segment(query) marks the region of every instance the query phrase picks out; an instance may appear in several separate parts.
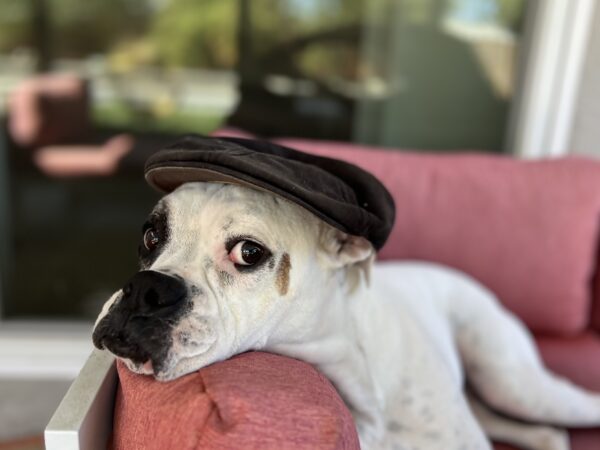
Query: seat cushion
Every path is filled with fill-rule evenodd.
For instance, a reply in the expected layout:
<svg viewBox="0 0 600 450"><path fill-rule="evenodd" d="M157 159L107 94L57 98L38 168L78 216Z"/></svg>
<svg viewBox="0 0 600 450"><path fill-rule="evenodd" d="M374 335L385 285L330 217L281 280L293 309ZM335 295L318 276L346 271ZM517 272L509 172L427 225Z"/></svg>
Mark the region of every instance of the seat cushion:
<svg viewBox="0 0 600 450"><path fill-rule="evenodd" d="M500 156L471 154L435 155L388 151L353 145L286 139L279 142L298 149L347 160L363 167L379 177L394 196L397 211L396 222L390 238L380 253L382 259L412 259L432 261L448 265L470 274L489 288L534 331L552 334L575 335L588 326L591 303L590 282L595 268L600 206L600 162L575 158L555 160L522 161Z"/></svg>
<svg viewBox="0 0 600 450"><path fill-rule="evenodd" d="M600 335L594 331L587 331L579 335L567 338L549 337L537 337L536 342L546 366L554 372L569 379L579 385L594 391L600 392Z"/></svg>
<svg viewBox="0 0 600 450"><path fill-rule="evenodd" d="M157 382L151 377L133 374L122 363L117 364L120 384L116 400L112 449L118 450L141 449L151 450L180 449L359 449L358 439L352 417L330 382L306 362L262 352L249 352L212 365L168 383Z"/></svg>

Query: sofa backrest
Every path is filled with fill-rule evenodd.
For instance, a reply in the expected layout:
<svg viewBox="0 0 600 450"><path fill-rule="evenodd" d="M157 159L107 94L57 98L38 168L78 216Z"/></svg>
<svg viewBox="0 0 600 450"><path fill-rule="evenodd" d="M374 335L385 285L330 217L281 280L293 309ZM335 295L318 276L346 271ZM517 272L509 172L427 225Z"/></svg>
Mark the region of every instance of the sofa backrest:
<svg viewBox="0 0 600 450"><path fill-rule="evenodd" d="M346 160L363 167L379 177L391 192L396 202L397 216L391 237L379 255L381 259L424 260L445 264L470 274L494 292L506 306L524 320L531 329L539 333L570 335L577 333L589 325L592 305L592 281L595 275L600 207L600 162L585 159L571 158L557 160L523 161L501 156L477 154L434 155L389 151L362 146L290 139L282 139L279 143L303 150ZM595 319L600 326L600 311Z"/></svg>

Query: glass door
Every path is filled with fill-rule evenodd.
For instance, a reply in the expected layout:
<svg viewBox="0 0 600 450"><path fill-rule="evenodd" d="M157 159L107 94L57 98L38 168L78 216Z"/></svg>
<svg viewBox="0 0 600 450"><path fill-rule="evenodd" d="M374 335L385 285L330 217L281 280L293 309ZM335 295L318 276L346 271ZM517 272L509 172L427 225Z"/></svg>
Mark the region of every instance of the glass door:
<svg viewBox="0 0 600 450"><path fill-rule="evenodd" d="M516 92L518 67L523 38L523 26L528 4L523 0L404 0L395 2L377 1L369 2L363 45L363 52L368 63L364 65L366 85L373 97L360 100L356 116L355 139L366 143L418 150L453 151L460 150L502 152L507 129L510 107Z"/></svg>

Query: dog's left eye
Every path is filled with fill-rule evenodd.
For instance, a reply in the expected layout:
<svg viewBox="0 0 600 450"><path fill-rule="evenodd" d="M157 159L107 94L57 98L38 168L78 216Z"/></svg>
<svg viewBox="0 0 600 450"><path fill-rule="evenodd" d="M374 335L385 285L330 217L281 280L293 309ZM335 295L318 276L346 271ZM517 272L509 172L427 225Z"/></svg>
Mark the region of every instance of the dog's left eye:
<svg viewBox="0 0 600 450"><path fill-rule="evenodd" d="M160 242L160 238L158 233L155 229L151 228L149 228L144 232L143 243L147 250L151 251L155 249L156 247Z"/></svg>
<svg viewBox="0 0 600 450"><path fill-rule="evenodd" d="M261 261L266 253L264 247L254 242L247 240L242 240L235 244L235 246L229 251L229 258L234 264L242 266L251 266L256 264Z"/></svg>

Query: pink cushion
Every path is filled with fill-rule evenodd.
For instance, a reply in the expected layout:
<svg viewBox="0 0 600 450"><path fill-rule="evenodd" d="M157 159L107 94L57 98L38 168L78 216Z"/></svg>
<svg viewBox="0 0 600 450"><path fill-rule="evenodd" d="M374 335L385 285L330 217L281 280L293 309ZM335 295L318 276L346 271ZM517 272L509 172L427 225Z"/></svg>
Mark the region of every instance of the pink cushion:
<svg viewBox="0 0 600 450"><path fill-rule="evenodd" d="M157 382L151 377L132 374L123 364L118 364L120 387L117 394L114 423L113 450L143 449L149 450L180 449L359 449L358 439L352 417L330 382L311 366L301 361L266 353L250 352L210 366L169 383Z"/></svg>
<svg viewBox="0 0 600 450"><path fill-rule="evenodd" d="M553 372L569 379L575 383L588 389L600 392L600 335L594 331L587 331L577 336L569 337L536 337L537 344L545 363Z"/></svg>
<svg viewBox="0 0 600 450"><path fill-rule="evenodd" d="M391 238L379 254L382 259L412 259L432 261L455 267L472 275L497 294L505 305L519 316L536 332L575 334L588 324L591 299L589 284L594 271L600 210L600 163L583 159L567 159L524 162L505 157L470 154L437 155L384 151L374 148L301 140L286 139L279 142L304 150L348 160L365 168L380 178L392 193L396 201L397 219Z"/></svg>

